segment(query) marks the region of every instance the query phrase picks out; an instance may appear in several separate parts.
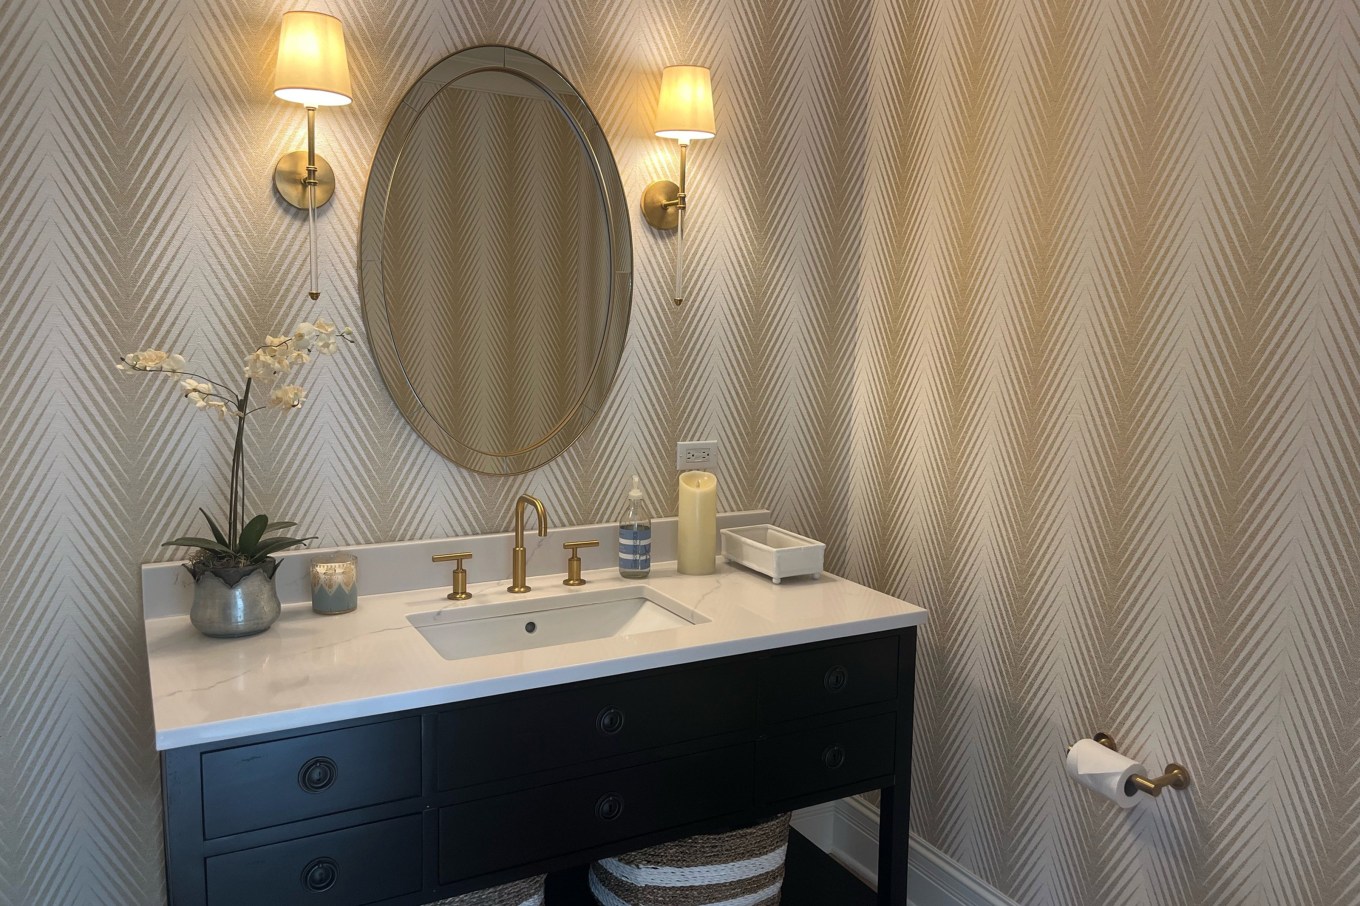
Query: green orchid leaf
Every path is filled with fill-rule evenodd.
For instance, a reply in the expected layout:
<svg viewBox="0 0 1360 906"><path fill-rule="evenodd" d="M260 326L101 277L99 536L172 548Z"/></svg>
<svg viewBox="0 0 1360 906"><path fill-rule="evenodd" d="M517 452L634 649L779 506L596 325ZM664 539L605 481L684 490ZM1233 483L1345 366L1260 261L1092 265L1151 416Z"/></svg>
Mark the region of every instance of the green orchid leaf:
<svg viewBox="0 0 1360 906"><path fill-rule="evenodd" d="M202 549L211 552L235 557L235 552L226 546L210 539L186 536L174 539L162 544L163 547L188 547Z"/></svg>
<svg viewBox="0 0 1360 906"><path fill-rule="evenodd" d="M315 540L317 536L306 538L291 538L287 537L267 539L255 551L253 558L257 560L293 547L304 545L311 540Z"/></svg>
<svg viewBox="0 0 1360 906"><path fill-rule="evenodd" d="M279 522L270 522L265 529L264 536L288 528L294 527L299 523L287 521L281 521Z"/></svg>
<svg viewBox="0 0 1360 906"><path fill-rule="evenodd" d="M221 545L229 547L229 541L209 514L204 509L199 508L200 513L203 515L216 541Z"/></svg>
<svg viewBox="0 0 1360 906"><path fill-rule="evenodd" d="M257 551L260 541L266 530L269 521L266 515L261 514L256 516L249 521L242 531L239 542L238 551L242 556L254 559L258 556Z"/></svg>

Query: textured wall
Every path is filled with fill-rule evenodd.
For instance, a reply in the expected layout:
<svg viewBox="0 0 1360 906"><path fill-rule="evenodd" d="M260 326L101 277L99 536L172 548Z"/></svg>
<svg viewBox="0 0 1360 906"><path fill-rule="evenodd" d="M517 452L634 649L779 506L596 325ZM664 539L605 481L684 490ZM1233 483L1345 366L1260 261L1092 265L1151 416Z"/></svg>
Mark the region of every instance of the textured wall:
<svg viewBox="0 0 1360 906"><path fill-rule="evenodd" d="M364 350L309 366L313 400L284 424L257 423L250 475L253 502L300 521L327 544L414 538L507 529L513 497L526 490L543 498L555 523L615 517L634 471L662 511L674 511L673 441L714 435L726 441L720 505L729 509L771 503L786 521L833 539L842 515L851 379L843 363L851 342L866 85L867 8L863 3L612 0L312 2L345 20L357 97L352 107L319 112L319 148L335 167L341 187L319 223L325 255L321 304L305 299L304 219L274 200L270 180L276 157L304 143L304 114L269 94L279 15L295 2L0 0L0 436L0 902L19 904L150 904L162 900L158 783L145 674L136 564L159 556L157 542L188 527L193 508L225 496L227 438L151 378L113 372L116 355L155 342L227 370L248 341L322 313L357 326L356 234L365 173L387 118L411 80L446 53L481 42L517 44L555 64L590 100L614 149L629 199L677 168L677 148L650 135L661 66L689 60L713 66L720 136L692 153L691 260L704 262L685 308L668 302L668 242L634 223L636 287L629 341L610 403L591 431L559 460L527 477L491 480L459 470L428 449L397 413ZM797 204L770 203L796 179L803 185Z"/></svg>
<svg viewBox="0 0 1360 906"><path fill-rule="evenodd" d="M913 830L1023 904L1353 905L1360 902L1360 813L1354 781L1360 743L1360 16L1354 0L925 0L874 6L872 100L856 427L853 574L929 608L919 668L913 799ZM1158 769L1170 758L1190 766L1194 788L1121 813L1062 779L1062 744L1102 728Z"/></svg>
<svg viewBox="0 0 1360 906"><path fill-rule="evenodd" d="M705 434L724 440L723 507L770 504L780 522L832 541L833 567L931 608L921 652L914 828L1023 904L1353 904L1360 895L1360 814L1352 776L1360 748L1360 22L1354 0L979 0L739 2L317 3L346 19L359 95L353 108L321 112L321 145L343 182L321 225L327 253L323 312L305 301L301 220L271 200L272 162L302 141L300 112L269 97L270 49L282 3L0 0L0 442L0 779L0 901L19 904L156 903L161 895L157 780L143 673L135 565L225 487L224 439L164 391L104 367L148 339L228 364L245 340L319 312L358 322L352 262L362 177L387 115L412 77L449 51L484 40L519 44L553 62L594 102L631 197L674 168L674 148L649 137L650 108L662 64L692 59L714 66L720 137L695 149L692 237L703 265L685 309L666 302L667 243L635 224L636 310L619 382L598 425L559 461L523 479L480 479L444 463L405 427L363 353L328 361L312 373L315 398L251 464L256 499L342 544L504 528L513 495L531 489L565 522L611 516L632 470L669 509L672 441ZM1062 780L1061 744L1102 727L1151 763L1181 758L1196 776L1193 792L1117 813Z"/></svg>

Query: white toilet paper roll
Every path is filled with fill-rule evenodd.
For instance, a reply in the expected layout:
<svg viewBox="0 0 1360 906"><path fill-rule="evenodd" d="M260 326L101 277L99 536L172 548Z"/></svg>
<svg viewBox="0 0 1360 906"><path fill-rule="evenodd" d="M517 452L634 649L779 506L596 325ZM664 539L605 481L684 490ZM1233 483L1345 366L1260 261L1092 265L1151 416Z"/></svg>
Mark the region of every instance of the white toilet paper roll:
<svg viewBox="0 0 1360 906"><path fill-rule="evenodd" d="M1125 791L1125 784L1133 774L1146 775L1146 769L1142 764L1108 748L1092 739L1080 739L1069 749L1066 759L1066 772L1081 785L1124 808L1132 808L1137 798L1137 792L1129 796Z"/></svg>

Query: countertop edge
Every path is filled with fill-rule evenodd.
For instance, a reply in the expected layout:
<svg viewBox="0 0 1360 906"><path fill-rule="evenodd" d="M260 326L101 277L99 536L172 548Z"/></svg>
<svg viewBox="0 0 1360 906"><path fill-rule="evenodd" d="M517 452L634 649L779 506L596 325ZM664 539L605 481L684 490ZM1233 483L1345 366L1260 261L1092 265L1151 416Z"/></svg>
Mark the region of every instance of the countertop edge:
<svg viewBox="0 0 1360 906"><path fill-rule="evenodd" d="M645 670L669 667L798 645L842 639L923 625L928 615L925 609L844 623L779 631L765 635L643 653L629 656L560 666L545 670L497 676L448 685L428 687L289 710L155 731L155 744L158 752L215 743L230 742L252 736L294 730L347 720L376 717L412 709L450 704L509 693L544 689L573 682L602 679Z"/></svg>

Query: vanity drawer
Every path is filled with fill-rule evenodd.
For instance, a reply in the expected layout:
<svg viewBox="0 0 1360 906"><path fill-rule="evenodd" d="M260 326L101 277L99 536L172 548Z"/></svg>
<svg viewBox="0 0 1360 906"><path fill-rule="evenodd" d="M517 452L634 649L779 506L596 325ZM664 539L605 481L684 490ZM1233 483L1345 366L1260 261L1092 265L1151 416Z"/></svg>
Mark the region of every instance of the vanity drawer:
<svg viewBox="0 0 1360 906"><path fill-rule="evenodd" d="M414 815L214 857L206 859L207 906L260 906L264 904L306 903L321 906L357 906L417 892L422 886L421 816Z"/></svg>
<svg viewBox="0 0 1360 906"><path fill-rule="evenodd" d="M894 768L896 715L890 713L875 717L763 740L757 748L757 771L763 803L774 803L823 790L835 788L890 775Z"/></svg>
<svg viewBox="0 0 1360 906"><path fill-rule="evenodd" d="M421 737L419 717L408 718L207 752L201 755L204 834L208 839L405 798L421 795Z"/></svg>
<svg viewBox="0 0 1360 906"><path fill-rule="evenodd" d="M752 805L752 746L744 745L684 757L511 794L441 808L439 816L439 882L447 883L547 857L585 850L607 843L745 810Z"/></svg>
<svg viewBox="0 0 1360 906"><path fill-rule="evenodd" d="M720 662L692 668L550 692L524 695L488 704L445 711L438 716L436 734L438 788L447 790L749 728L755 724L755 669L751 663Z"/></svg>
<svg viewBox="0 0 1360 906"><path fill-rule="evenodd" d="M781 721L894 699L898 691L898 638L893 636L866 641L818 648L770 658L763 663L760 679L759 712L761 721Z"/></svg>

